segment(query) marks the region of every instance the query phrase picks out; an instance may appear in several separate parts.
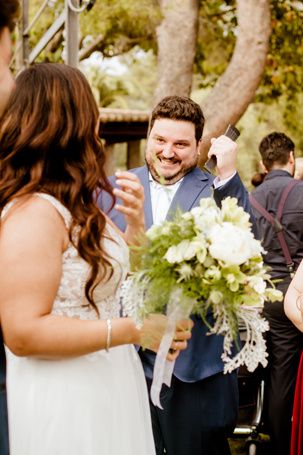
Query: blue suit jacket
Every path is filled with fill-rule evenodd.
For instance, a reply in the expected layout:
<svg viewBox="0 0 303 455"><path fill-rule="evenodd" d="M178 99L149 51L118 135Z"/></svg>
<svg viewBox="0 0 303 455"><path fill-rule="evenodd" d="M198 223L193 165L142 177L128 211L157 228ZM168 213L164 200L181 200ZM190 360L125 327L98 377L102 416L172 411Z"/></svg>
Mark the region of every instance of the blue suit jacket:
<svg viewBox="0 0 303 455"><path fill-rule="evenodd" d="M191 339L186 350L181 352L175 363L174 375L183 382L194 382L211 376L223 371L223 364L221 357L223 350L223 337L220 335L207 335L208 329L199 317L192 316L194 323ZM183 211L189 211L193 206L198 206L201 198L213 196L218 206L220 206L223 199L228 196L236 197L239 203L244 209L250 213L250 206L247 192L240 179L237 173L228 183L217 189L213 189L212 185L214 178L211 174L201 171L197 166L185 176L173 199L167 215L168 220L178 207ZM146 229L148 229L153 223L148 170L146 166L130 170L138 176L144 188L145 196L145 205L144 209ZM148 350L144 351L140 349L140 356L142 361L146 376L152 378L155 354ZM124 232L126 226L124 216L113 208L108 214L115 224ZM111 201L106 193L101 193L98 198L98 204L105 213L109 209ZM112 176L109 181L115 186L115 181ZM208 316L210 324L212 324L212 314Z"/></svg>

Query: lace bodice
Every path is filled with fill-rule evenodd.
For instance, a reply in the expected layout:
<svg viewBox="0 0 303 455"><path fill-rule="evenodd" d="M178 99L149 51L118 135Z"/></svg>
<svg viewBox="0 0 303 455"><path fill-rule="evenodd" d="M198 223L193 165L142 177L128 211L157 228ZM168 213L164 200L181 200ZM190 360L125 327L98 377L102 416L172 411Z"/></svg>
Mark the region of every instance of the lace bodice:
<svg viewBox="0 0 303 455"><path fill-rule="evenodd" d="M94 308L89 305L84 293L85 285L89 272L89 265L79 256L76 248L70 242L67 248L62 255L62 275L61 280L53 306L52 313L54 314L83 319L97 319L98 316ZM106 237L103 238L104 248L110 256L110 261L113 266L113 273L107 282L101 282L94 291L94 300L99 310L101 319L119 317L120 313L119 294L119 288L122 281L124 280L129 268L129 254L127 245L114 228L108 222L106 225ZM58 211L62 217L67 228L69 228L72 220L71 214L55 197L42 193L36 193L35 196L40 197L50 202ZM16 201L12 201L2 210L2 218ZM75 231L74 235L78 235Z"/></svg>

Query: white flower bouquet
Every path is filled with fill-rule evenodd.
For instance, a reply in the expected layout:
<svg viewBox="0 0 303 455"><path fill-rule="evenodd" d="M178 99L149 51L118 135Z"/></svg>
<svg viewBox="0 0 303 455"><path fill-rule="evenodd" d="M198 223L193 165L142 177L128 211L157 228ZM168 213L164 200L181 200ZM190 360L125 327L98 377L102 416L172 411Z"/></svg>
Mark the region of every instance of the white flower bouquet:
<svg viewBox="0 0 303 455"><path fill-rule="evenodd" d="M237 204L237 199L228 197L223 202L220 210L212 198L201 199L200 205L185 213L178 212L172 221L166 221L161 225L152 227L146 232L147 242L135 253L138 261L135 271L124 284L122 294L125 315L132 316L138 323L150 313L164 313L168 315L170 330L164 351L168 350L174 331L174 324L178 318L187 317L191 314L199 315L205 323L208 312L212 311L215 322L213 326L209 326L209 333L221 334L224 338L224 351L221 356L225 364L225 372L229 372L243 364L252 372L259 364L267 365L267 354L263 334L268 328L268 324L260 314L265 300L282 300L282 293L275 289L262 259L263 250L260 242L254 238L249 220L249 215ZM244 324L246 331L246 341L235 357L231 355L233 343L238 343L238 324ZM162 358L165 353L162 348Z"/></svg>

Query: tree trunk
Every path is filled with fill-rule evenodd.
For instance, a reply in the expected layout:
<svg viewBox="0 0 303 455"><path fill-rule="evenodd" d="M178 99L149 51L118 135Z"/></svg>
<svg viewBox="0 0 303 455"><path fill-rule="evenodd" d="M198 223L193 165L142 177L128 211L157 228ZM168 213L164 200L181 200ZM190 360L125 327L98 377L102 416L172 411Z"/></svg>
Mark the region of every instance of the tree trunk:
<svg viewBox="0 0 303 455"><path fill-rule="evenodd" d="M160 4L163 16L163 20L157 30L158 56L158 81L154 99L155 104L161 100L164 96L172 95L189 96L191 89L192 81L193 63L195 54L198 25L198 0L160 0Z"/></svg>
<svg viewBox="0 0 303 455"><path fill-rule="evenodd" d="M223 133L229 123L235 124L241 117L254 97L256 91L260 83L265 66L271 29L270 20L270 0L237 0L237 17L238 21L237 36L237 40L232 58L227 68L223 74L218 80L210 94L201 104L206 120L205 128L201 153L201 165L205 162L210 143L210 137L216 137Z"/></svg>

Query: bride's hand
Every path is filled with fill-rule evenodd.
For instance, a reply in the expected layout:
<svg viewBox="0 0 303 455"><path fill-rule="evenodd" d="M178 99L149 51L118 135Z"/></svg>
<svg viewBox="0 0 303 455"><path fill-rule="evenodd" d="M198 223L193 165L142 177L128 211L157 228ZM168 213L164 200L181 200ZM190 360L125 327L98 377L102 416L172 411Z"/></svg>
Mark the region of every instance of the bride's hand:
<svg viewBox="0 0 303 455"><path fill-rule="evenodd" d="M143 322L143 324L140 330L140 340L139 344L144 348L147 348L155 352L158 351L161 341L167 327L167 318L165 315L157 314L150 314ZM187 349L187 342L191 337L191 330L193 326L193 323L191 319L187 319L178 322L175 333L167 358L169 360L175 360L178 356L181 350Z"/></svg>
<svg viewBox="0 0 303 455"><path fill-rule="evenodd" d="M115 196L120 199L122 203L116 204L115 208L120 212L124 214L126 222L128 226L133 226L137 229L144 229L144 189L138 177L133 173L126 171L117 171L115 175L116 177L116 184L120 187L113 189Z"/></svg>
<svg viewBox="0 0 303 455"><path fill-rule="evenodd" d="M144 189L138 177L133 173L126 171L116 172L116 183L120 188L113 188L114 195L119 199L118 204L115 205L116 210L123 214L127 225L124 234L122 234L128 244L141 244L143 240L145 228L144 207Z"/></svg>

